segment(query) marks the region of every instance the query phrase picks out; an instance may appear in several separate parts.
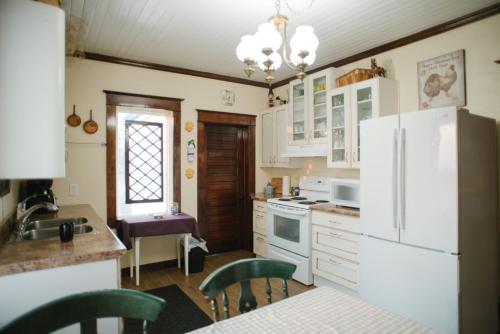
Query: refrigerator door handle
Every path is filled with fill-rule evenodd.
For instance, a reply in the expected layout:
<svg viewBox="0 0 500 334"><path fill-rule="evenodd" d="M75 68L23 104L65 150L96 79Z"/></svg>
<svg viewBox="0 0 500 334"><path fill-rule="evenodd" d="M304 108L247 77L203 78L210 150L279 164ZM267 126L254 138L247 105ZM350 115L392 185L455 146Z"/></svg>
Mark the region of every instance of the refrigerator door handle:
<svg viewBox="0 0 500 334"><path fill-rule="evenodd" d="M399 137L400 145L400 156L399 154L400 162L400 178L399 182L400 188L400 197L399 195L400 201L399 205L400 211L400 222L402 230L405 230L406 226L405 217L405 172L406 167L405 164L406 156L405 158L406 152L406 148L405 129L401 127L400 132L400 139Z"/></svg>
<svg viewBox="0 0 500 334"><path fill-rule="evenodd" d="M397 206L398 201L397 197L398 187L398 179L397 175L398 171L398 129L394 129L393 138L393 164L392 168L393 173L392 177L393 185L392 189L393 209L393 227L397 230L398 212L398 204Z"/></svg>

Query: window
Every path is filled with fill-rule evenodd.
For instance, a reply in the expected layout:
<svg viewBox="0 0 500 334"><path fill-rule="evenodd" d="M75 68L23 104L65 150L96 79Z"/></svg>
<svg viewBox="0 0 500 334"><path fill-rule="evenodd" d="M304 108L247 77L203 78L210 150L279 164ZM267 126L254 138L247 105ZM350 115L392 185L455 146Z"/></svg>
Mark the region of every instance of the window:
<svg viewBox="0 0 500 334"><path fill-rule="evenodd" d="M126 204L134 203L163 202L163 124L161 123L125 120L125 164Z"/></svg>
<svg viewBox="0 0 500 334"><path fill-rule="evenodd" d="M163 212L167 210L167 204L172 201L173 193L173 112L157 109L118 107L117 112L116 141L116 205L118 217L125 215Z"/></svg>

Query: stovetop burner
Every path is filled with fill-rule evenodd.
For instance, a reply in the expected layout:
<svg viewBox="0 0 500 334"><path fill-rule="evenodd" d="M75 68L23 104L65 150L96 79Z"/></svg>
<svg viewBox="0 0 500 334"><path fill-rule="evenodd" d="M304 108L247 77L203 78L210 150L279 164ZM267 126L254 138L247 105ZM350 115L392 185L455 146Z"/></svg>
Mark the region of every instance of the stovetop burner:
<svg viewBox="0 0 500 334"><path fill-rule="evenodd" d="M291 201L291 199L289 198L280 198L277 200L282 201Z"/></svg>
<svg viewBox="0 0 500 334"><path fill-rule="evenodd" d="M316 202L310 201L301 201L297 203L305 205L311 205L316 204Z"/></svg>
<svg viewBox="0 0 500 334"><path fill-rule="evenodd" d="M307 200L307 198L305 197L293 197L290 199L295 200Z"/></svg>
<svg viewBox="0 0 500 334"><path fill-rule="evenodd" d="M316 200L316 203L319 203L317 204L322 203L326 203L330 202L327 200Z"/></svg>

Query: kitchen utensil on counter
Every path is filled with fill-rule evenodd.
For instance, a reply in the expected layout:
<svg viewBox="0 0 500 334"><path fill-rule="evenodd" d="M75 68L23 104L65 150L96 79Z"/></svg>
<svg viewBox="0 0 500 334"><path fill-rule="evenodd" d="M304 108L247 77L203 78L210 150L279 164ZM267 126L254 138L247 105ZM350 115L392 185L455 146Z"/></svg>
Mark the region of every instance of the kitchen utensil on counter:
<svg viewBox="0 0 500 334"><path fill-rule="evenodd" d="M74 235L74 224L72 223L66 222L59 225L59 233L61 242L67 242L72 240Z"/></svg>
<svg viewBox="0 0 500 334"><path fill-rule="evenodd" d="M276 194L278 194L278 192L282 192L282 178L280 177L273 177L271 180L271 185L272 185L274 189Z"/></svg>
<svg viewBox="0 0 500 334"><path fill-rule="evenodd" d="M97 132L98 130L98 125L92 118L92 108L90 111L90 116L89 120L86 121L83 126L84 131L88 134L93 134Z"/></svg>
<svg viewBox="0 0 500 334"><path fill-rule="evenodd" d="M290 194L290 176L283 176L282 179L282 195L285 196L289 196Z"/></svg>
<svg viewBox="0 0 500 334"><path fill-rule="evenodd" d="M68 125L69 125L72 127L76 127L80 125L81 123L81 119L76 113L76 105L73 105L73 112L69 117L68 115L67 121Z"/></svg>
<svg viewBox="0 0 500 334"><path fill-rule="evenodd" d="M274 189L271 183L272 182L268 182L268 183L264 188L264 194L266 198L272 198L273 196Z"/></svg>

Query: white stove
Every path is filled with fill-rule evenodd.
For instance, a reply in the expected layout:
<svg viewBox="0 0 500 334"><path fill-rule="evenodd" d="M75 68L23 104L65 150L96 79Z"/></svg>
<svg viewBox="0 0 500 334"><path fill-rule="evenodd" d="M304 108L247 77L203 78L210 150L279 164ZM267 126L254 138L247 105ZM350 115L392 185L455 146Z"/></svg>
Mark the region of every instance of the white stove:
<svg viewBox="0 0 500 334"><path fill-rule="evenodd" d="M301 190L300 196L292 197L273 198L268 200L267 224L271 258L278 259L293 263L297 265L297 269L292 278L307 285L312 284L311 258L311 229L310 206L322 203L327 203L329 196L329 189L330 177L305 176L301 176L299 186Z"/></svg>

